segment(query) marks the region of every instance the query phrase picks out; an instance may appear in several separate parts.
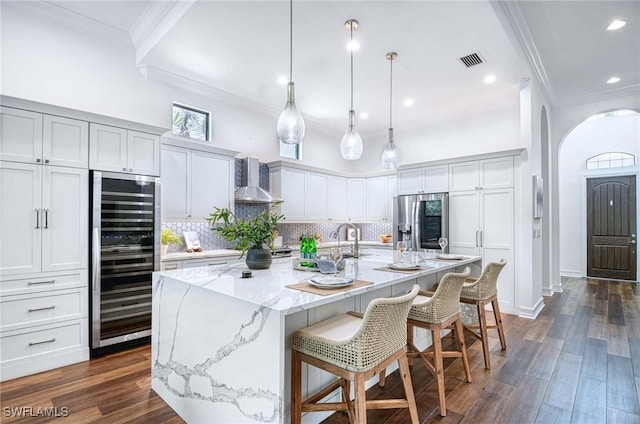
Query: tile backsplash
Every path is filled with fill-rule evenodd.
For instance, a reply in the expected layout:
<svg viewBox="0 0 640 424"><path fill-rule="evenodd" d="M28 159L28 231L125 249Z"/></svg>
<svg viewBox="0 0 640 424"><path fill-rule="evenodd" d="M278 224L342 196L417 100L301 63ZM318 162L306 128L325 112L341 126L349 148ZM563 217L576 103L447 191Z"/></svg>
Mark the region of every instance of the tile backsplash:
<svg viewBox="0 0 640 424"><path fill-rule="evenodd" d="M171 228L181 236L184 231L195 231L198 235L201 245L204 250L231 248L232 244L225 241L216 233L211 230L208 222L191 220L189 221L171 221L163 222L162 228ZM320 234L323 241L336 241L331 238L331 233L335 231L341 223L290 223L282 222L278 227L284 245L293 245L298 244L302 233ZM391 234L392 223L376 223L374 224L356 224L361 230L361 240L378 241L379 234ZM235 208L236 217L243 218L253 217L269 208L267 204L252 204L236 203ZM245 159L236 159L235 168L235 187L246 185ZM260 164L259 175L260 173L259 184L262 189L269 190L269 170L267 164ZM184 246L169 246L169 252L185 251ZM346 232L347 228L343 228L340 235L340 240L346 240Z"/></svg>

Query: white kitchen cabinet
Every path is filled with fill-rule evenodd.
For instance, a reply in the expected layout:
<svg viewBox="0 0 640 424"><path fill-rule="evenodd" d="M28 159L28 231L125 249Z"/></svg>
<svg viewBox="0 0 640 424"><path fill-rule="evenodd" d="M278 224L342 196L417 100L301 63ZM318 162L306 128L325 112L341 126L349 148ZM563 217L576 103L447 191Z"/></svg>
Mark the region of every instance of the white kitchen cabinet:
<svg viewBox="0 0 640 424"><path fill-rule="evenodd" d="M480 190L458 191L449 193L449 244L451 253L482 256L484 264L502 259L506 260L507 264L501 273L498 282L498 297L501 305L508 311L514 311L515 285L514 279L515 275L514 252L515 244L514 235L515 231L514 210L514 188L509 188Z"/></svg>
<svg viewBox="0 0 640 424"><path fill-rule="evenodd" d="M348 197L347 202L349 216L347 220L357 222L366 220L366 197L367 193L366 188L366 178L348 178L348 188L347 193Z"/></svg>
<svg viewBox="0 0 640 424"><path fill-rule="evenodd" d="M367 221L381 221L383 222L392 221L393 217L393 197L397 195L397 177L393 175L391 176L384 176L367 178L366 189L367 217Z"/></svg>
<svg viewBox="0 0 640 424"><path fill-rule="evenodd" d="M329 176L329 183L327 204L328 202L328 220L343 222L348 219L348 183L347 178L335 176Z"/></svg>
<svg viewBox="0 0 640 424"><path fill-rule="evenodd" d="M449 164L402 170L398 172L398 194L402 195L406 194L433 193L448 192L449 188L448 176Z"/></svg>
<svg viewBox="0 0 640 424"><path fill-rule="evenodd" d="M449 191L455 191L476 190L509 187L513 187L514 183L513 171L514 163L512 155L505 157L493 158L484 160L453 163L449 165Z"/></svg>
<svg viewBox="0 0 640 424"><path fill-rule="evenodd" d="M328 192L329 188L328 183L328 177L326 174L322 174L311 172L306 172L305 191L305 204L306 218L310 220L327 220L328 216Z"/></svg>
<svg viewBox="0 0 640 424"><path fill-rule="evenodd" d="M214 207L224 208L229 207L233 210L233 193L234 159L229 157L202 151L177 147L165 144L162 148L162 194L161 198L163 219L182 219L186 218L203 219L213 212Z"/></svg>
<svg viewBox="0 0 640 424"><path fill-rule="evenodd" d="M105 125L90 123L90 136L89 165L91 169L107 171L149 175L160 175L160 141L159 136Z"/></svg>
<svg viewBox="0 0 640 424"><path fill-rule="evenodd" d="M88 164L88 123L83 121L17 109L2 107L0 114L0 160L28 163L37 163L70 167L87 168Z"/></svg>
<svg viewBox="0 0 640 424"><path fill-rule="evenodd" d="M0 241L0 275L10 275L79 269L87 267L88 242L87 238L88 218L88 171L83 169L46 166L8 162L0 162L0 223L3 235Z"/></svg>
<svg viewBox="0 0 640 424"><path fill-rule="evenodd" d="M279 184L269 185L276 190L273 191L283 199L281 206L281 213L289 220L295 221L306 220L305 210L306 206L306 172L302 170L286 168L280 169L280 180Z"/></svg>

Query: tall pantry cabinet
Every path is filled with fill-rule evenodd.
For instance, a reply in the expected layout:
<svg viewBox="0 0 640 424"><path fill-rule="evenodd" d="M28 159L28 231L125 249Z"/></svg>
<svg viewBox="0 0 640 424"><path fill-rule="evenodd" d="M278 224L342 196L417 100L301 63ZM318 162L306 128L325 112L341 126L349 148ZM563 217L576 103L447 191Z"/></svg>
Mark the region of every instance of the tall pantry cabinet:
<svg viewBox="0 0 640 424"><path fill-rule="evenodd" d="M508 262L498 279L498 296L501 307L506 313L515 310L515 288L514 281L515 275L514 252L515 248L514 173L514 156L507 156L481 160L453 163L449 164L449 245L452 253L482 256L484 265L504 259Z"/></svg>
<svg viewBox="0 0 640 424"><path fill-rule="evenodd" d="M87 327L88 184L88 122L17 109L2 107L0 113L0 296L1 313L0 331L2 379L7 379L88 358Z"/></svg>

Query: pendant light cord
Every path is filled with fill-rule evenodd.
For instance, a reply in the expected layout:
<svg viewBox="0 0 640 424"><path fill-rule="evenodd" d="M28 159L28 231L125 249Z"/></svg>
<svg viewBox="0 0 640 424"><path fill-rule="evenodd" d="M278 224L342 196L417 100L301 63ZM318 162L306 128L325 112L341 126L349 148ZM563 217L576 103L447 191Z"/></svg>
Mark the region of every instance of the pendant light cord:
<svg viewBox="0 0 640 424"><path fill-rule="evenodd" d="M292 35L293 29L293 22L292 24L293 18L293 10L292 12L293 6L293 0L290 0L290 75L289 82L292 82L292 55L293 45L292 47L293 39Z"/></svg>
<svg viewBox="0 0 640 424"><path fill-rule="evenodd" d="M350 62L351 70L350 75L351 91L350 96L351 94L351 105L350 110L353 110L353 22L351 22L350 25L350 42L351 40L350 47L351 45L350 52Z"/></svg>
<svg viewBox="0 0 640 424"><path fill-rule="evenodd" d="M392 121L392 104L393 96L392 98L393 88L393 58L391 58L390 61L390 97L389 95L390 101L390 105L389 122L390 122L389 129L393 128Z"/></svg>

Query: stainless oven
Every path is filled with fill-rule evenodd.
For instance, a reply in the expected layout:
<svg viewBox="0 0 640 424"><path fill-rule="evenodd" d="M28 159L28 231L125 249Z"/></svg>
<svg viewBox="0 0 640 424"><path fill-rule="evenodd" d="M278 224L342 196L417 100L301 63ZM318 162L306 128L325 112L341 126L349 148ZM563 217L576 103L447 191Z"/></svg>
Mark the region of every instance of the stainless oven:
<svg viewBox="0 0 640 424"><path fill-rule="evenodd" d="M442 237L448 237L448 193L443 193L429 194L403 195L395 197L393 220L393 243L402 240L407 242L407 246L415 251L426 249L432 249L441 250L437 240ZM448 253L448 246L446 246L443 253Z"/></svg>
<svg viewBox="0 0 640 424"><path fill-rule="evenodd" d="M160 259L160 179L155 177L91 171L91 256L91 288L90 292L91 318L91 345L92 353L101 348L150 336L151 322L152 272L159 269Z"/></svg>

